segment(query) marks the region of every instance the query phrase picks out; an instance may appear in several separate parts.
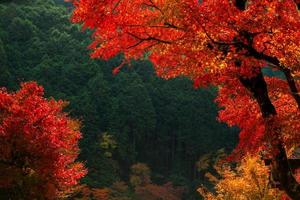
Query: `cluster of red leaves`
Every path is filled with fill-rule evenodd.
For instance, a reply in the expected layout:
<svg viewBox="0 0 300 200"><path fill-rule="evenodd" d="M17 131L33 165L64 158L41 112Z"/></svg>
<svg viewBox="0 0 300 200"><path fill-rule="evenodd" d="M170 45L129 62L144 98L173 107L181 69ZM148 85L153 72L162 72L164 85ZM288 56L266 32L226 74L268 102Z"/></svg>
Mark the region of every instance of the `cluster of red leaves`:
<svg viewBox="0 0 300 200"><path fill-rule="evenodd" d="M243 87L239 81L232 81L231 84L227 84L219 88L219 94L216 101L220 107L225 108L219 112L219 120L226 123L230 126L235 126L241 129L239 137L240 137L239 143L235 150L237 154L233 154L234 156L241 155L246 152L254 153L260 150L266 150L272 137L272 132L265 131L267 130L266 124L261 114L260 109L255 99L251 98L251 94ZM300 112L294 99L289 91L287 83L285 81L278 78L266 78L271 99L278 113L275 119L275 124L281 127L281 131L284 143L287 149L292 149L299 145L300 137L300 123L299 125Z"/></svg>
<svg viewBox="0 0 300 200"><path fill-rule="evenodd" d="M239 77L249 78L253 76L270 62L272 67L279 69L283 67L290 70L294 77L298 77L300 73L300 16L297 9L296 1L290 0L248 0L245 10L240 10L233 0L129 0L75 0L73 3L75 7L72 19L74 23L83 23L84 28L95 30L93 36L94 42L89 46L93 50L92 57L108 59L120 53L124 54L125 60L149 58L152 62L158 75L166 79L181 76L186 76L195 81L194 87L210 85L220 86L219 95L217 101L224 109L220 114L220 120L241 128L240 143L237 149L245 151L256 151L264 145L264 138L268 137L265 125L256 102L239 82ZM288 148L299 145L299 126L296 121L299 117L299 111L285 83L277 79L268 80L271 99L279 113L276 120L284 127L284 140ZM116 72L121 69L117 67Z"/></svg>
<svg viewBox="0 0 300 200"><path fill-rule="evenodd" d="M39 194L47 194L55 199L60 193L65 192L78 183L78 180L87 173L82 163L75 162L79 152L78 141L81 136L79 129L79 123L69 118L62 110L66 102L51 99L49 100L43 97L44 93L42 87L33 82L30 82L21 84L21 89L14 93L10 93L4 89L0 89L0 156L1 170L17 169L23 175L16 177L12 176L7 178L11 180L1 180L0 187L4 187L8 188L13 187L23 178L27 176L37 176L39 181Z"/></svg>
<svg viewBox="0 0 300 200"><path fill-rule="evenodd" d="M221 43L231 44L238 41L247 44L247 42L240 32L247 32L254 34L253 45L257 51L278 57L285 64L292 67L298 62L300 34L299 30L300 24L300 18L295 4L292 0L272 1L267 0L259 1L249 1L247 11L242 12L233 5L233 1L225 0L214 1L210 0L204 0L201 4L197 1L191 0L136 0L132 1L116 0L76 0L74 4L73 22L83 23L85 28L89 28L95 30L93 35L94 41L89 47L93 50L92 57L107 59L124 52L125 59L135 59L143 57L146 52L151 52L150 59L155 65L158 75L166 78L170 78L180 75L184 75L194 79L200 76L213 73L224 73L222 68L235 68L234 60L239 59L247 77L253 66L263 66L264 62L247 56L244 51L233 45L229 46L227 50L220 48ZM225 71L233 74L230 70Z"/></svg>

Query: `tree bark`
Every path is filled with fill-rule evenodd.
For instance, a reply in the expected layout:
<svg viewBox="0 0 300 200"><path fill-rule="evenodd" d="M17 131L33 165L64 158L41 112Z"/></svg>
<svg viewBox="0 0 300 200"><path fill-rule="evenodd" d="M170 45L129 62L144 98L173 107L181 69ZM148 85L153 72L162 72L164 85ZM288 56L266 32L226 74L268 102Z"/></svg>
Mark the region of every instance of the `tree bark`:
<svg viewBox="0 0 300 200"><path fill-rule="evenodd" d="M300 200L300 184L298 183L293 175L288 162L287 156L281 136L281 131L280 127L274 128L273 119L276 114L276 110L270 99L268 95L267 85L265 81L262 73L260 72L257 76L250 78L240 78L240 82L251 92L253 96L256 100L259 105L262 115L266 122L266 126L271 127L274 134L274 141L271 141L272 149L276 149L277 153L272 159L271 171L275 176L274 178L280 183L280 187L284 190L289 197L294 200Z"/></svg>

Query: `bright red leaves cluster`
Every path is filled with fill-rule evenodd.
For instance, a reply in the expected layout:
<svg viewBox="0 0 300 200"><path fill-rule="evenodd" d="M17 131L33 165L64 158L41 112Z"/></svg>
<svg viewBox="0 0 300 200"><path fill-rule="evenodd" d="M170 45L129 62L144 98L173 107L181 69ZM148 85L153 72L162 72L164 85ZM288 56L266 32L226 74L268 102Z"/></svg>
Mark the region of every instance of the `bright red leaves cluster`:
<svg viewBox="0 0 300 200"><path fill-rule="evenodd" d="M92 57L108 59L120 53L124 53L125 61L130 63L130 59L142 59L147 57L152 61L158 75L165 78L170 78L178 76L186 76L195 81L194 87L212 85L220 87L220 92L217 102L226 109L220 113L220 119L232 126L239 126L241 131L239 150L246 151L258 151L265 143L265 127L259 107L246 89L240 82L239 78L250 78L260 72L267 64L276 70L288 70L295 79L300 76L300 16L298 12L296 2L292 0L248 0L242 9L233 0L129 0L74 0L75 8L72 19L75 23L83 23L84 28L95 30L93 36L94 42L89 46L93 50ZM284 135L285 145L289 149L299 145L299 126L296 122L299 118L299 111L287 84L276 78L268 80L271 99L278 110L278 119L285 127ZM114 72L120 71L119 66Z"/></svg>
<svg viewBox="0 0 300 200"><path fill-rule="evenodd" d="M62 100L56 102L53 98L49 100L43 97L44 93L42 87L33 82L29 82L21 85L21 89L14 93L10 93L4 89L0 89L0 162L1 178L0 187L9 189L14 188L24 188L27 184L31 184L26 194L26 199L31 195L36 198L39 194L48 199L56 199L59 195L66 194L70 188L78 183L79 179L85 175L86 171L81 163L75 162L79 152L78 141L81 136L79 129L79 123L69 118L62 110L65 104Z"/></svg>
<svg viewBox="0 0 300 200"><path fill-rule="evenodd" d="M268 143L272 137L272 133L266 131L266 125L261 113L260 109L255 99L253 99L247 90L237 81L233 81L229 84L219 87L219 93L216 102L224 109L219 112L219 120L225 122L230 126L237 126L241 129L240 134L240 140L238 145L235 150L238 155L233 154L233 156L238 156L242 155L246 152L255 154L257 151L264 150L271 145ZM295 147L299 146L300 138L300 122L299 124L300 114L299 109L289 90L287 83L283 80L274 77L272 78L265 78L268 84L269 94L272 101L277 111L277 115L275 118L277 125L281 127L281 132L285 146L292 152Z"/></svg>

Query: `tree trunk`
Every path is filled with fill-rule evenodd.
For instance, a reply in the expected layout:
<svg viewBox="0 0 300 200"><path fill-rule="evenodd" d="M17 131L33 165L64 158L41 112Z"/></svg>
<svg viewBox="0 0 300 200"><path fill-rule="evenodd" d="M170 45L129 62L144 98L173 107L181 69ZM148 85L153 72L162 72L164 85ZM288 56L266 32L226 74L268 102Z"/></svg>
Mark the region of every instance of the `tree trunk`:
<svg viewBox="0 0 300 200"><path fill-rule="evenodd" d="M285 149L281 138L281 134L280 127L274 129L273 119L276 114L276 110L271 101L268 95L267 85L261 72L257 76L250 78L240 78L240 82L251 92L253 96L256 100L259 105L262 115L266 122L266 127L272 127L274 135L274 141L271 141L272 149L276 149L278 153L272 158L272 167L271 171L275 176L274 178L280 183L280 187L284 190L289 197L294 200L300 200L300 184L298 183L293 175L289 165Z"/></svg>

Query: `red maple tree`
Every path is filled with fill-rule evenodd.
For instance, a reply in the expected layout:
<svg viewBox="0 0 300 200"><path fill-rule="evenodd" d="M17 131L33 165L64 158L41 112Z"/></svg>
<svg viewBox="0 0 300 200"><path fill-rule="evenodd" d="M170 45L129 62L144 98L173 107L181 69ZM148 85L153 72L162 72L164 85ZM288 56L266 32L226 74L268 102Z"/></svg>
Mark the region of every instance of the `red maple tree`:
<svg viewBox="0 0 300 200"><path fill-rule="evenodd" d="M219 112L219 119L232 126L238 126L241 130L239 143L233 155L243 155L247 153L268 152L272 158L272 173L275 180L280 182L282 187L291 198L300 200L300 186L290 169L287 157L290 150L298 146L300 142L300 125L299 120L300 110L300 98L298 85L300 73L300 17L298 9L299 0L131 0L73 0L74 10L72 19L74 23L83 23L83 28L94 29L93 42L89 47L93 49L92 58L108 59L120 53L124 54L124 63L128 63L132 59L149 59L154 65L157 75L167 79L179 76L186 76L193 80L195 87L212 85L218 87L219 94L216 101L224 109ZM261 72L266 66L285 74L285 79L267 77ZM114 71L119 71L123 64Z"/></svg>
<svg viewBox="0 0 300 200"><path fill-rule="evenodd" d="M0 187L0 191L9 195L8 198L19 199L55 199L70 192L73 186L77 184L79 179L86 174L83 164L75 161L79 153L78 142L81 136L78 122L68 117L62 110L66 103L62 101L49 100L43 97L43 88L32 81L21 85L21 89L14 93L10 93L4 89L0 89Z"/></svg>

